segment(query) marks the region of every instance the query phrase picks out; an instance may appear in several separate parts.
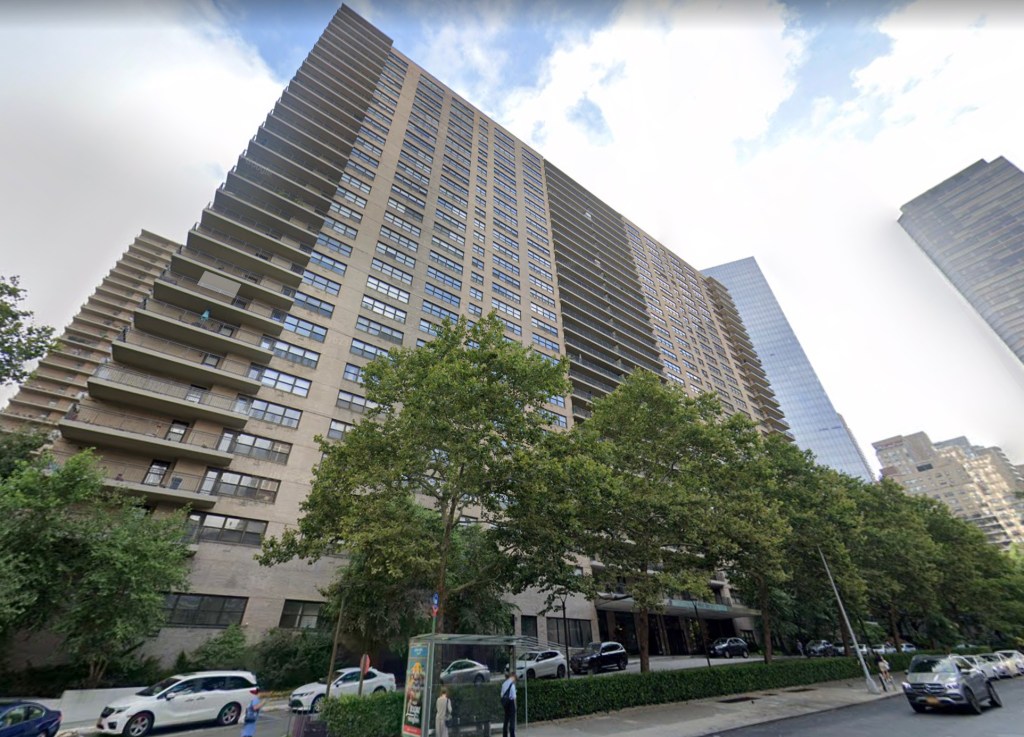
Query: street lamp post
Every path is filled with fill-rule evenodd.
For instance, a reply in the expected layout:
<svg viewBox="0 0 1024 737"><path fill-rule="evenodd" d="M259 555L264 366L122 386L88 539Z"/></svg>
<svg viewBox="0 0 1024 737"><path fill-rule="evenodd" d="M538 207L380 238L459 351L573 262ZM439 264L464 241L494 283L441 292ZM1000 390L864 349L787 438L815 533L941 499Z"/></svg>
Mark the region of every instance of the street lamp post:
<svg viewBox="0 0 1024 737"><path fill-rule="evenodd" d="M564 644L566 664L566 679L570 679L571 675L569 647L569 635L567 625L567 602L568 592L564 590L561 596Z"/></svg>
<svg viewBox="0 0 1024 737"><path fill-rule="evenodd" d="M872 694L880 694L880 689L871 676L857 642L856 637L843 604L835 582L823 553L818 546L818 551L835 595L841 615L852 640L852 643L865 676L867 690Z"/></svg>

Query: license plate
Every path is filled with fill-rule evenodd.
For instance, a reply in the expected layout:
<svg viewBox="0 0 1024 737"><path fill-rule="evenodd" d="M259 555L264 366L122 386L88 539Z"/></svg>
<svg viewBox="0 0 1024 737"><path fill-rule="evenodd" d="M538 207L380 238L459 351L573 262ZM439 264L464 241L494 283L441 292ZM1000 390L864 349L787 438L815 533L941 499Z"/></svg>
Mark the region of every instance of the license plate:
<svg viewBox="0 0 1024 737"><path fill-rule="evenodd" d="M938 705L940 700L936 697L932 696L928 696L927 698L926 696L926 702L930 705Z"/></svg>

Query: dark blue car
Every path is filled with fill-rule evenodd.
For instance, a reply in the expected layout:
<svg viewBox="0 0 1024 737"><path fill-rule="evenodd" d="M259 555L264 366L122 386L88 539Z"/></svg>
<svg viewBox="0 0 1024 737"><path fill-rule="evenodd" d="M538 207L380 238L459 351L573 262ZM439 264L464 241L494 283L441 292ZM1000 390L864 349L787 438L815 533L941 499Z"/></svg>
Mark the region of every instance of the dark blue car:
<svg viewBox="0 0 1024 737"><path fill-rule="evenodd" d="M60 728L62 716L60 711L53 710L35 702L21 701L0 702L0 737L54 737Z"/></svg>

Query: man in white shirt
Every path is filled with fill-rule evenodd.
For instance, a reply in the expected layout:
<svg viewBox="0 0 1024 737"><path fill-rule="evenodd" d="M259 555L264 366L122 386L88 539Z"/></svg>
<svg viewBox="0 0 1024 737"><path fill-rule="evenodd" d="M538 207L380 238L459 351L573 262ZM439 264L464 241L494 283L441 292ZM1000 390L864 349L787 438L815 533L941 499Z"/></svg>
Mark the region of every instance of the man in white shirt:
<svg viewBox="0 0 1024 737"><path fill-rule="evenodd" d="M504 717L503 724L503 737L515 737L516 711L516 675L512 670L506 674L506 678L501 687L501 701L503 708Z"/></svg>

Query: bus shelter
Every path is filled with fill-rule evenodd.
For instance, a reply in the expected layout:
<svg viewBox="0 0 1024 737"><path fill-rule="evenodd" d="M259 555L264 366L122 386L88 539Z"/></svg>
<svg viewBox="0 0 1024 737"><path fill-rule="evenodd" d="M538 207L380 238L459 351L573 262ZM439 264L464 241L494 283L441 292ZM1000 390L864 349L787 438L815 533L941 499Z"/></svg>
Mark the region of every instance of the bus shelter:
<svg viewBox="0 0 1024 737"><path fill-rule="evenodd" d="M497 723L498 732L504 719L499 690L507 672L514 672L518 653L537 648L537 641L533 638L510 635L484 635L433 633L410 638L401 731L402 737L431 737L435 733L434 708L442 687L447 688L452 704L452 715L449 721L449 736L477 735L483 737L492 734L492 724ZM523 678L517 685L517 710L523 717L523 728L528 727L529 704L527 679Z"/></svg>

